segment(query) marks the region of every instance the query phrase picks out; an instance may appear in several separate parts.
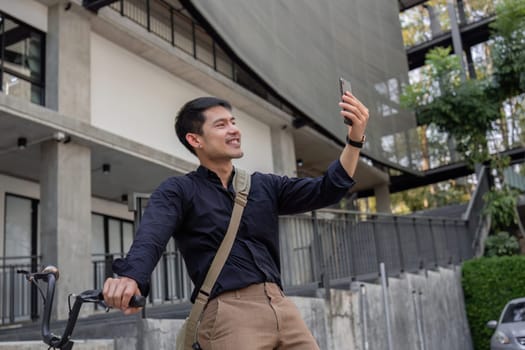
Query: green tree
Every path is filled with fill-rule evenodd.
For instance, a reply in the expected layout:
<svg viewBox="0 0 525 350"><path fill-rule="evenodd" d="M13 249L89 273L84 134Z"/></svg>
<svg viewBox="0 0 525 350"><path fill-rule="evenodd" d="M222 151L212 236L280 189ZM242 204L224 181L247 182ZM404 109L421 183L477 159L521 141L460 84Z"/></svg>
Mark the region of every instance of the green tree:
<svg viewBox="0 0 525 350"><path fill-rule="evenodd" d="M496 88L494 91L503 107L500 125L502 131L512 130L503 134L503 143L506 148L523 144L525 133L525 17L525 2L518 0L502 0L496 9L497 15L495 21L490 25L492 42L491 49L491 56L493 63L493 75Z"/></svg>
<svg viewBox="0 0 525 350"><path fill-rule="evenodd" d="M422 164L426 169L430 163L430 157L435 157L436 150L431 148L432 138L428 137L427 132L436 129L454 140L457 152L471 165L488 162L497 172L493 194L487 197L487 207L499 196L508 197L509 201L515 200L515 195L503 185L502 169L509 164L497 153L516 145L516 140L523 144L525 133L525 3L521 0L501 0L496 8L497 18L491 26L492 34L492 43L487 51L491 53L492 65L492 75L485 74L477 80L462 80L459 59L450 55L450 48L437 48L429 52L426 58L426 66L420 70L421 80L406 87L401 97L402 106L413 109L424 133L421 138L424 146L423 153L428 158ZM496 1L482 0L464 0L464 9L468 18L476 18L485 17L493 11ZM410 201L405 207L413 208L429 204L419 199L426 194L434 195L434 190L419 190L419 195L399 195L398 200ZM506 228L493 229L494 233L510 229ZM440 146L441 152L445 149L442 142Z"/></svg>
<svg viewBox="0 0 525 350"><path fill-rule="evenodd" d="M461 80L461 69L458 57L450 54L450 48L437 47L429 52L426 58L426 67L423 73L424 79L419 83L413 84L408 86L401 97L401 102L403 106L414 109L419 124L433 124L441 131L450 135L456 140L458 152L473 164L487 160L489 156L487 141L487 134L492 128L493 122L499 118L499 101L493 93L494 87L488 80Z"/></svg>
<svg viewBox="0 0 525 350"><path fill-rule="evenodd" d="M492 38L494 42L492 46L492 57L494 65L494 76L498 89L500 101L504 101L517 96L525 92L525 2L521 0L504 0L496 7L497 15L495 21L490 25L492 33Z"/></svg>

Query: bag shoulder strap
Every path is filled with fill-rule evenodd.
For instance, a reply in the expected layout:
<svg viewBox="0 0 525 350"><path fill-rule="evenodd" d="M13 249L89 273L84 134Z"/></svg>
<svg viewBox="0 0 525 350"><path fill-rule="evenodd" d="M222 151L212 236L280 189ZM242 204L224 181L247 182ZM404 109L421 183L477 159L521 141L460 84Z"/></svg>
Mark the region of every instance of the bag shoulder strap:
<svg viewBox="0 0 525 350"><path fill-rule="evenodd" d="M198 293L194 304L191 310L187 323L185 342L185 349L191 349L193 345L197 342L197 325L204 309L207 303L212 289L229 255L235 239L238 229L244 208L247 204L247 200L251 185L251 175L242 169L235 168L235 172L233 182L234 189L236 193L234 203L234 207L227 231L207 273L205 280Z"/></svg>
<svg viewBox="0 0 525 350"><path fill-rule="evenodd" d="M233 183L236 193L234 201L235 202L232 214L228 228L224 238L212 262L200 291L206 293L208 297L228 257L234 242L238 229L244 208L247 203L247 199L251 183L249 174L245 171L240 169L236 169L233 181Z"/></svg>

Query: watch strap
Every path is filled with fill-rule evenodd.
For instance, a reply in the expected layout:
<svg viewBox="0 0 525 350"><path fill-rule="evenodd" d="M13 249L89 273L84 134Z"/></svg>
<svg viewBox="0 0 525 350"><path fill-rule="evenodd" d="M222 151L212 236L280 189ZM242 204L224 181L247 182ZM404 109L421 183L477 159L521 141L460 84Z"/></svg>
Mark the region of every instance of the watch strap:
<svg viewBox="0 0 525 350"><path fill-rule="evenodd" d="M346 137L346 142L347 144L357 148L362 148L364 144L365 138L364 134L361 140L362 141L355 141L350 139L348 135Z"/></svg>

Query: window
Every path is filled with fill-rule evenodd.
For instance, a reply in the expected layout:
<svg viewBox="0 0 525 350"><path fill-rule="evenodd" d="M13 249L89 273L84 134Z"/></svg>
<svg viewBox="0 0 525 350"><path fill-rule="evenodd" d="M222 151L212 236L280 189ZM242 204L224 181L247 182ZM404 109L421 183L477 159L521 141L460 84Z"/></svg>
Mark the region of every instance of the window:
<svg viewBox="0 0 525 350"><path fill-rule="evenodd" d="M45 51L45 38L43 33L1 12L0 13L0 67L1 89L5 94L16 96L40 105L44 104L45 67L44 63Z"/></svg>
<svg viewBox="0 0 525 350"><path fill-rule="evenodd" d="M38 200L7 194L5 198L5 233L4 250L3 255L6 263L20 265L30 265L32 258L35 259L38 251L37 241L38 233Z"/></svg>
<svg viewBox="0 0 525 350"><path fill-rule="evenodd" d="M525 321L525 302L520 302L522 303L511 304L508 306L502 321L502 323L523 322Z"/></svg>
<svg viewBox="0 0 525 350"><path fill-rule="evenodd" d="M38 214L38 200L14 195L7 194L5 198L5 221L4 250L0 256L0 324L8 323L36 318L38 314L38 302L36 292L26 280L16 273L17 268L36 272L38 261L38 233L39 229Z"/></svg>
<svg viewBox="0 0 525 350"><path fill-rule="evenodd" d="M133 222L100 214L92 214L92 252L95 276L95 287L101 287L106 277L112 276L112 271L111 266L114 259L122 257L130 248L133 238L134 227Z"/></svg>

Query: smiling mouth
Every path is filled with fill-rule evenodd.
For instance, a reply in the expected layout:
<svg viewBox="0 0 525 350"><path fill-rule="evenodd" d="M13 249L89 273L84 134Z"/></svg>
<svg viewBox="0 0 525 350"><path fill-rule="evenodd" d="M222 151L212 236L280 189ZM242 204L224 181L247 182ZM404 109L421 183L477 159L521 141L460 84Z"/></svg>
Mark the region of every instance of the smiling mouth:
<svg viewBox="0 0 525 350"><path fill-rule="evenodd" d="M235 146L240 146L240 139L239 139L235 138L237 139L232 139L227 141L227 144Z"/></svg>

